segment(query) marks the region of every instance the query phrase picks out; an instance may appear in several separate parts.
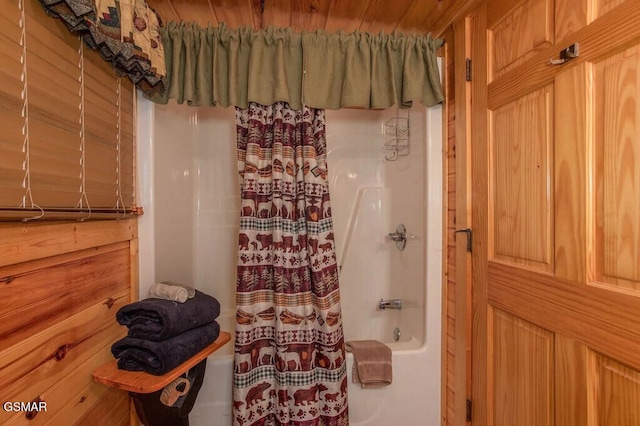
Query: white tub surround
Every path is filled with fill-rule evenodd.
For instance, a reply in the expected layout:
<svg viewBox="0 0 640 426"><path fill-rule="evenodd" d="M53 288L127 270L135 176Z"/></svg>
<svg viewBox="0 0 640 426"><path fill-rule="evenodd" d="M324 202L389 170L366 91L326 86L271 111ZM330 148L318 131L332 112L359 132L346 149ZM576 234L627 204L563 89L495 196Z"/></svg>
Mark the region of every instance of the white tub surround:
<svg viewBox="0 0 640 426"><path fill-rule="evenodd" d="M384 122L398 114L395 108L381 111L343 110L327 112L328 162L332 211L340 272L341 299L346 340L375 339L388 344L393 350L393 384L377 389L362 389L349 378L350 426L384 426L389 425L434 426L440 424L442 247L442 108L414 107L410 113L410 154L395 161L385 161ZM158 106L141 99L139 111L139 146L140 196L145 214L140 220L140 297L145 297L150 284L158 280L185 282L217 298L223 307L219 321L223 330L234 331L236 265L239 221L239 192L235 147L234 109L181 107L174 105ZM190 418L193 426L231 425L232 356L230 344L209 359L205 380ZM408 237L405 251L400 252L388 237L401 222L406 226ZM380 298L402 300L402 310L377 310ZM351 375L352 357L347 356L347 370ZM396 329L401 333L397 342L393 336Z"/></svg>

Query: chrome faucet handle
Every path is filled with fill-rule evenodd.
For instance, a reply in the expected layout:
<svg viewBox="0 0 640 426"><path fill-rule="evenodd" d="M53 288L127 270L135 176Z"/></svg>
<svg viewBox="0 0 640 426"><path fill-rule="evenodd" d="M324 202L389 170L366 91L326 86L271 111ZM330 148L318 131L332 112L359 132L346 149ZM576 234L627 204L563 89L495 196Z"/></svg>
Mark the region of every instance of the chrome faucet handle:
<svg viewBox="0 0 640 426"><path fill-rule="evenodd" d="M396 229L396 231L388 234L389 239L395 242L398 250L403 251L406 246L407 238L407 233L406 228L404 224L399 224Z"/></svg>
<svg viewBox="0 0 640 426"><path fill-rule="evenodd" d="M378 310L395 309L397 310L402 309L403 304L401 299L394 299L386 300L381 298L379 302L378 303Z"/></svg>

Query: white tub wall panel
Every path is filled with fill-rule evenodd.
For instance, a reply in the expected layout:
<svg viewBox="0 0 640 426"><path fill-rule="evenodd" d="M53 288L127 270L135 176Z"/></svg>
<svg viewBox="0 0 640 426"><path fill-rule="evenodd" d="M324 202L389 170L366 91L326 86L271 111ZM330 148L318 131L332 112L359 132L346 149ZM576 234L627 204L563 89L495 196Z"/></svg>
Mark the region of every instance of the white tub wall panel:
<svg viewBox="0 0 640 426"><path fill-rule="evenodd" d="M389 298L392 291L389 278L391 249L385 240L385 224L389 222L389 207L390 190L386 188L362 188L356 203L355 216L350 233L350 240L340 277L341 293L343 312L343 326L346 340L374 339L392 341L392 332L390 318L399 312L389 310L385 311L377 310L376 307L380 298Z"/></svg>
<svg viewBox="0 0 640 426"><path fill-rule="evenodd" d="M195 130L195 111L173 104L169 104L155 107L155 136L154 175L155 195L155 226L156 278L161 281L170 280L193 285L194 233L194 210L193 206L195 201L193 141Z"/></svg>
<svg viewBox="0 0 640 426"><path fill-rule="evenodd" d="M147 296L150 285L156 281L155 274L155 210L154 206L155 202L153 187L154 165L154 150L155 104L143 97L141 93L138 93L137 102L136 150L137 148L136 163L137 186L136 199L137 205L144 207L144 214L138 220L139 241L138 246L139 268L139 292L141 299Z"/></svg>
<svg viewBox="0 0 640 426"><path fill-rule="evenodd" d="M328 169L332 214L338 262L343 258L346 247L345 235L350 227L350 223L356 216L353 210L357 206L355 202L361 187L382 187L384 179L381 168L376 166L381 155L380 146L383 141L379 126L381 111L368 111L368 115L358 110L340 110L338 111L326 111L326 126Z"/></svg>
<svg viewBox="0 0 640 426"><path fill-rule="evenodd" d="M385 187L384 152L382 148L386 139L381 130L385 111L341 110L327 112L327 134L329 178L338 261L340 266L341 297L343 301L343 324L346 340L374 339L392 341L392 329L390 319L399 313L379 310L375 309L380 298L389 298L392 292L390 287L390 248L386 238L390 222L390 190Z"/></svg>
<svg viewBox="0 0 640 426"><path fill-rule="evenodd" d="M195 184L196 206L194 265L195 280L199 289L217 298L221 303L221 326L227 330L233 331L235 324L226 320L235 318L235 294L240 205L239 188L239 176L237 171L235 129L235 117L233 108L197 108L198 122L194 144L194 160L197 172ZM231 353L231 345L227 345L226 349Z"/></svg>
<svg viewBox="0 0 640 426"><path fill-rule="evenodd" d="M390 204L392 221L390 233L401 223L405 224L409 237L405 250L401 252L396 249L392 250L391 271L391 283L394 294L390 297L403 299L403 307L400 321L401 341L408 337L416 339L418 346L424 342L424 323L425 295L424 291L425 223L424 199L426 179L425 146L426 142L425 127L425 108L419 104L410 109L397 111L393 109L385 110L386 114L385 121L397 116L404 117L409 116L410 131L409 136L410 152L408 156L401 156L395 161L386 161L382 164L385 169L386 186L392 189Z"/></svg>
<svg viewBox="0 0 640 426"><path fill-rule="evenodd" d="M427 254L425 260L427 270L425 288L427 305L425 322L427 343L425 347L427 359L430 367L424 371L425 379L429 386L427 390L429 395L438 395L438 398L430 399L426 407L429 411L440 413L440 400L442 373L441 363L442 301L443 277L443 229L444 225L443 208L444 189L443 172L443 133L442 129L443 117L442 106L437 106L427 109L427 126L429 130L427 134L427 194L426 198L427 224L426 236L427 240Z"/></svg>
<svg viewBox="0 0 640 426"><path fill-rule="evenodd" d="M192 227L192 260L185 262L192 268L197 288L200 282L223 300L235 294L235 254L237 247L237 225L231 223L238 214L239 196L232 193L238 188L235 157L235 140L233 114L225 114L222 109L208 109L198 112L197 120L189 122L190 108L182 107L188 111L156 117L156 121L164 121L165 125L154 129L156 139L175 133L184 139L188 133L193 140L190 150L192 169L198 178L191 181L194 213L187 225ZM353 426L395 424L436 425L439 418L439 371L428 372L439 368L439 331L438 336L437 356L433 358L436 348L433 342L440 324L438 312L437 324L428 324L427 344L417 350L416 341L391 345L394 351L394 383L389 387L377 390L362 390L350 383L351 422ZM395 195L383 195L389 169L381 166L382 149L385 139L380 130L385 111L327 111L329 139L341 134L340 149L330 142L329 176L332 181L332 207L339 255L342 248L339 229L346 229L350 213L339 199L355 200L354 193L366 200L372 199L374 191L378 191L378 202L367 202L369 210L386 217L394 216L394 207L384 207L381 198ZM204 385L191 415L192 425L230 424L231 404L232 356L218 353L209 359ZM358 279L355 269L351 272L345 259L341 282L344 315L357 307L363 293L355 290L353 298L348 292L356 288L352 282ZM234 322L234 298L223 303L229 308L219 319L223 328L233 330ZM398 315L397 322L409 321L403 317L409 310L380 312L375 310L375 306L362 308L376 314ZM219 141L231 136L230 146L227 153L214 149L210 139ZM156 244L156 266L167 258L161 244ZM391 284L381 284L379 276L365 288L365 294L370 294L372 284L388 290ZM395 229L396 224L379 225L385 232L368 230L368 234L387 233ZM156 234L165 233L163 239L171 239L173 230L155 226ZM356 229L365 229L363 218L352 218ZM416 299L416 290L406 284L407 298ZM416 195L425 210L427 203L423 193ZM427 270L433 271L437 266L429 256ZM234 189L222 188L235 177ZM428 288L427 299L435 300L436 295ZM427 314L430 320L437 312L429 307ZM419 263L425 265L424 249ZM393 266L383 266L389 275ZM229 285L222 284L232 275ZM400 201L395 207L404 210ZM227 345L228 353L232 352L232 345ZM237 207L231 207L235 196ZM360 188L370 188L369 194ZM410 234L414 224L408 224ZM384 219L394 223L396 218ZM157 151L168 147L163 144ZM226 157L233 157L230 164Z"/></svg>

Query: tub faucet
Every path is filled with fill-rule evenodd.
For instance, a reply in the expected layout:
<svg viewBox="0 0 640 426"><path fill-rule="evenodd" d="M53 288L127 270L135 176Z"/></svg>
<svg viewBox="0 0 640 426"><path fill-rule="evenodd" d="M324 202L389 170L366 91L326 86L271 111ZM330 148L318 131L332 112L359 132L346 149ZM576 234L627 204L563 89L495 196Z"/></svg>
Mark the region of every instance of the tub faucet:
<svg viewBox="0 0 640 426"><path fill-rule="evenodd" d="M378 303L378 308L379 310L392 309L402 309L402 300L400 299L393 299L387 300L381 299Z"/></svg>

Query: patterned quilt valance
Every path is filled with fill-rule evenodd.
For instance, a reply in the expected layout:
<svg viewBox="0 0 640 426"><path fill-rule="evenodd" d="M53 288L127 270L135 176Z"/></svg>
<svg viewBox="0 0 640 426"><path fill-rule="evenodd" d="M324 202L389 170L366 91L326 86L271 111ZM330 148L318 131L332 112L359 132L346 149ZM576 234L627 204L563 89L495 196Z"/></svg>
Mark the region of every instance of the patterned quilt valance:
<svg viewBox="0 0 640 426"><path fill-rule="evenodd" d="M50 15L61 19L71 31L80 34L87 46L99 51L104 59L112 63L119 75L128 76L136 86L148 96L164 92L166 71L162 41L159 32L160 21L156 13L150 9L144 0L40 0L46 12Z"/></svg>

